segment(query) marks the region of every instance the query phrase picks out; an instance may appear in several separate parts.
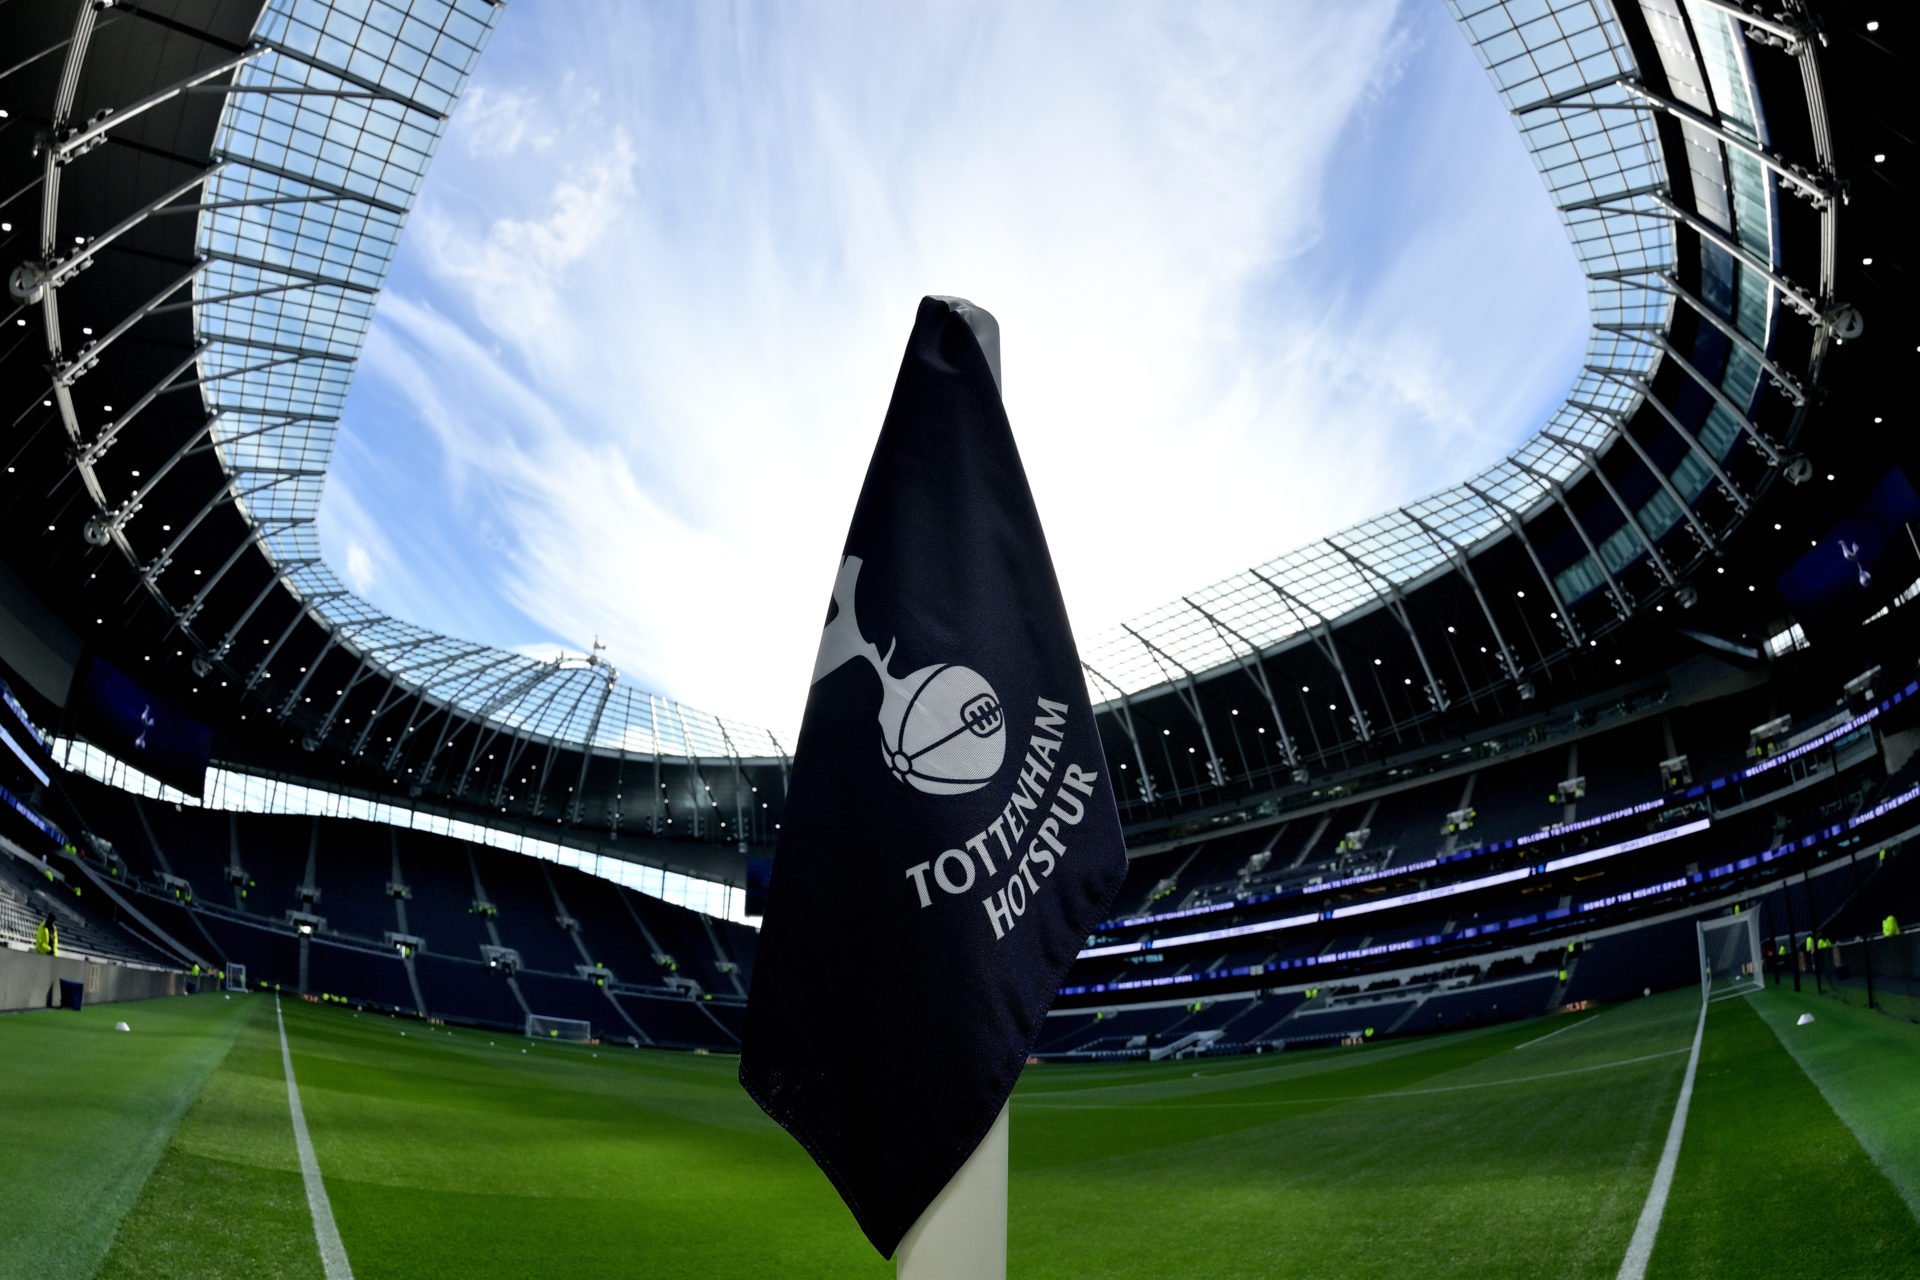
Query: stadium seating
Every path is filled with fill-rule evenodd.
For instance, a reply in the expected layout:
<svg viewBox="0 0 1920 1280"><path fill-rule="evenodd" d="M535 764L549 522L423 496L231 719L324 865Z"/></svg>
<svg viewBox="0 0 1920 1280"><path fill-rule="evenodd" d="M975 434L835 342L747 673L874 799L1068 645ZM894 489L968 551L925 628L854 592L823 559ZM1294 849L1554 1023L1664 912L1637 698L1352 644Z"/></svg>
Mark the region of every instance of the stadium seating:
<svg viewBox="0 0 1920 1280"><path fill-rule="evenodd" d="M702 1002L681 998L622 991L616 995L617 1002L651 1042L662 1047L683 1048L723 1047L737 1049L738 1045L732 1033L710 1013Z"/></svg>
<svg viewBox="0 0 1920 1280"><path fill-rule="evenodd" d="M322 896L313 911L326 919L330 933L383 943L388 932L401 932L393 902L384 889L391 875L393 842L389 829L375 824L342 819L319 819L315 883Z"/></svg>
<svg viewBox="0 0 1920 1280"><path fill-rule="evenodd" d="M579 977L563 978L523 970L515 978L530 1011L545 1016L574 1019L590 1023L596 1035L614 1034L618 1018L602 990L587 980Z"/></svg>
<svg viewBox="0 0 1920 1280"><path fill-rule="evenodd" d="M495 923L503 944L518 951L522 968L569 975L585 960L571 938L557 923L558 910L542 864L521 856L476 846L470 850L479 879L489 899L500 911Z"/></svg>
<svg viewBox="0 0 1920 1280"><path fill-rule="evenodd" d="M527 1011L516 997L504 974L478 960L455 959L424 952L414 959L415 970L429 1011L448 1020L503 1029L523 1030Z"/></svg>
<svg viewBox="0 0 1920 1280"><path fill-rule="evenodd" d="M383 1008L411 1012L416 1011L411 989L402 960L392 951L381 952L355 947L341 946L315 940L308 944L307 980L306 993L346 997Z"/></svg>

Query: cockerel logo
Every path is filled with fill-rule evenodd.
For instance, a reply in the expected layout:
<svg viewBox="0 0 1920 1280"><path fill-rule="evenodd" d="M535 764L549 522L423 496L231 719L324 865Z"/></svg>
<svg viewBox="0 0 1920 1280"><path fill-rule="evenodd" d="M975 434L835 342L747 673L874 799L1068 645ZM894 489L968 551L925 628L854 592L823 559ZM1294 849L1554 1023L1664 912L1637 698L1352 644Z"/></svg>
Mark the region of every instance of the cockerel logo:
<svg viewBox="0 0 1920 1280"><path fill-rule="evenodd" d="M880 678L883 695L879 715L883 763L892 777L930 795L957 795L977 790L991 780L1005 758L1004 710L996 693L983 677L968 667L944 663L923 667L900 678L888 670L898 641L891 642L884 656L862 632L855 613L856 584L863 562L859 556L846 556L840 568L811 683L815 684L851 661L864 660Z"/></svg>

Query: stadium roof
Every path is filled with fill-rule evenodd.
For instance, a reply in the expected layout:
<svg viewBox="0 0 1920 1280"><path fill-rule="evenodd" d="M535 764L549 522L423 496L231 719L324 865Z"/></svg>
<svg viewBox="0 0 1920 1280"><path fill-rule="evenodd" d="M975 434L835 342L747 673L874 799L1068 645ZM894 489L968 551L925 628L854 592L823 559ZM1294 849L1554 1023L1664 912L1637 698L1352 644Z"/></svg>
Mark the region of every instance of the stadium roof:
<svg viewBox="0 0 1920 1280"><path fill-rule="evenodd" d="M448 787L538 815L562 786L575 821L589 793L617 817L627 760L726 761L737 813L752 790L744 765L776 769L785 752L775 736L634 688L595 655L548 661L431 632L360 600L322 559L314 523L342 404L406 216L446 122L500 11L490 0L153 0L136 6L50 5L32 12L33 75L58 69L35 186L45 191L37 254L16 273L17 317L42 316L56 427L74 462L55 471L48 530L73 509L56 487L78 476L88 543L111 548L194 653L194 669L343 761L365 758L381 786ZM1347 680L1334 638L1368 615L1390 616L1439 712L1481 677L1463 670L1451 691L1439 669L1434 622L1409 613L1409 600L1439 580L1457 580L1498 678L1526 698L1533 673L1687 585L1773 476L1791 470L1790 437L1829 341L1850 322L1834 295L1837 191L1813 42L1802 28L1715 0L1656 0L1620 10L1606 0L1458 0L1451 8L1515 118L1587 275L1593 326L1585 362L1564 402L1523 447L1473 478L1183 597L1084 644L1091 689L1131 739L1130 704L1173 692L1206 730L1194 678L1237 669L1255 677L1283 743L1289 732L1260 665L1307 638ZM1779 157L1749 50L1769 42L1804 74L1808 121L1794 125L1795 164ZM1544 589L1552 611L1515 619L1494 609L1479 578L1498 571ZM698 814L729 785L694 768L684 790ZM133 490L101 469L107 450L140 462ZM1369 739L1363 697L1347 684L1355 733ZM210 464L222 483L188 490ZM1508 632L1537 629L1530 654ZM1696 364L1711 338L1719 364Z"/></svg>
<svg viewBox="0 0 1920 1280"><path fill-rule="evenodd" d="M1670 219L1657 201L1672 186L1652 116L1629 86L1640 72L1606 0L1491 4L1449 0L1454 13L1508 108L1565 224L1587 280L1593 326L1585 363L1562 406L1515 453L1459 484L1262 563L1101 633L1084 647L1096 694L1132 693L1235 661L1381 599L1451 562L1454 555L1505 529L1512 517L1550 498L1550 485L1570 479L1613 434L1659 354L1644 335L1665 326L1675 300L1660 274L1673 269L1676 247Z"/></svg>
<svg viewBox="0 0 1920 1280"><path fill-rule="evenodd" d="M423 0L408 7L276 3L265 10L228 95L198 238L209 267L195 284L204 371L214 432L262 540L290 584L334 622L341 644L428 695L547 737L614 749L720 756L781 754L772 733L704 714L617 680L596 662L543 661L438 635L374 609L347 589L321 556L314 522L342 406L375 300L439 135L501 9L487 0ZM1563 219L1587 279L1593 326L1586 359L1563 405L1513 454L1462 483L1239 573L1093 638L1084 652L1096 697L1136 692L1226 664L1389 597L1545 501L1610 441L1661 352L1648 336L1664 330L1676 301L1666 279L1676 263L1670 176L1637 64L1606 0L1468 2L1450 6L1509 109ZM1742 59L1729 54L1718 67L1731 125L1750 127ZM1736 229L1764 257L1769 249L1764 216Z"/></svg>

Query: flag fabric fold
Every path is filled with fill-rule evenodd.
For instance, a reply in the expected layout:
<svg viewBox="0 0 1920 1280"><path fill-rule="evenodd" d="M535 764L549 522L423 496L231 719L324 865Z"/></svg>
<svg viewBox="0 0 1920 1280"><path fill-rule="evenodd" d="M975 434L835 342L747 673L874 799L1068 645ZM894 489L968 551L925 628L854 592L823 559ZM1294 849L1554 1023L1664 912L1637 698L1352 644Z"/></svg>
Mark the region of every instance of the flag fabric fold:
<svg viewBox="0 0 1920 1280"><path fill-rule="evenodd" d="M1068 968L1125 877L1125 857L1111 780L1042 530L990 365L957 300L923 299L835 578L790 779L748 1005L740 1080L759 1105L805 1147L836 1186L871 1242L886 1257L979 1143L1008 1097Z"/></svg>

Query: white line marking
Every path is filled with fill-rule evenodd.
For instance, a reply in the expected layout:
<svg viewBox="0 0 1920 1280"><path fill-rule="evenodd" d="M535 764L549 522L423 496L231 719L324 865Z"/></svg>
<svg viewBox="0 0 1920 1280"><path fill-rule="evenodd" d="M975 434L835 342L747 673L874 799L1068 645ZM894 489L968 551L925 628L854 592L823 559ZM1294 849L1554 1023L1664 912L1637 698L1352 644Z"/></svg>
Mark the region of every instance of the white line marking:
<svg viewBox="0 0 1920 1280"><path fill-rule="evenodd" d="M1515 1046L1516 1050L1526 1048L1583 1025L1594 1020L1594 1017L1575 1020L1566 1025Z"/></svg>
<svg viewBox="0 0 1920 1280"><path fill-rule="evenodd" d="M293 1068L278 995L276 993L275 1007L293 1127L306 1194L325 1277L329 1280L352 1280L353 1274L333 1216L305 1119Z"/></svg>
<svg viewBox="0 0 1920 1280"><path fill-rule="evenodd" d="M1154 1106L1166 1109L1233 1109L1328 1103L1343 1103L1419 1096L1502 1087L1606 1070L1671 1057L1687 1051L1675 1049L1542 1073L1451 1085L1340 1096L1320 1096L1213 1102L1157 1101ZM1021 1106L1069 1110L1127 1109L1138 1105L1137 1099L1114 1103L1102 1102L1081 1102L1043 1097L1021 1099Z"/></svg>
<svg viewBox="0 0 1920 1280"><path fill-rule="evenodd" d="M1680 1150L1698 1065L1709 1001L1703 999L1680 1092L1655 1176L1617 1276L1617 1280L1643 1280L1664 1212Z"/></svg>
<svg viewBox="0 0 1920 1280"><path fill-rule="evenodd" d="M1524 1076L1427 1088L1401 1090L1367 1096L1386 1098L1455 1092L1525 1083L1621 1067L1673 1056L1683 1051L1675 1049L1628 1058Z"/></svg>

